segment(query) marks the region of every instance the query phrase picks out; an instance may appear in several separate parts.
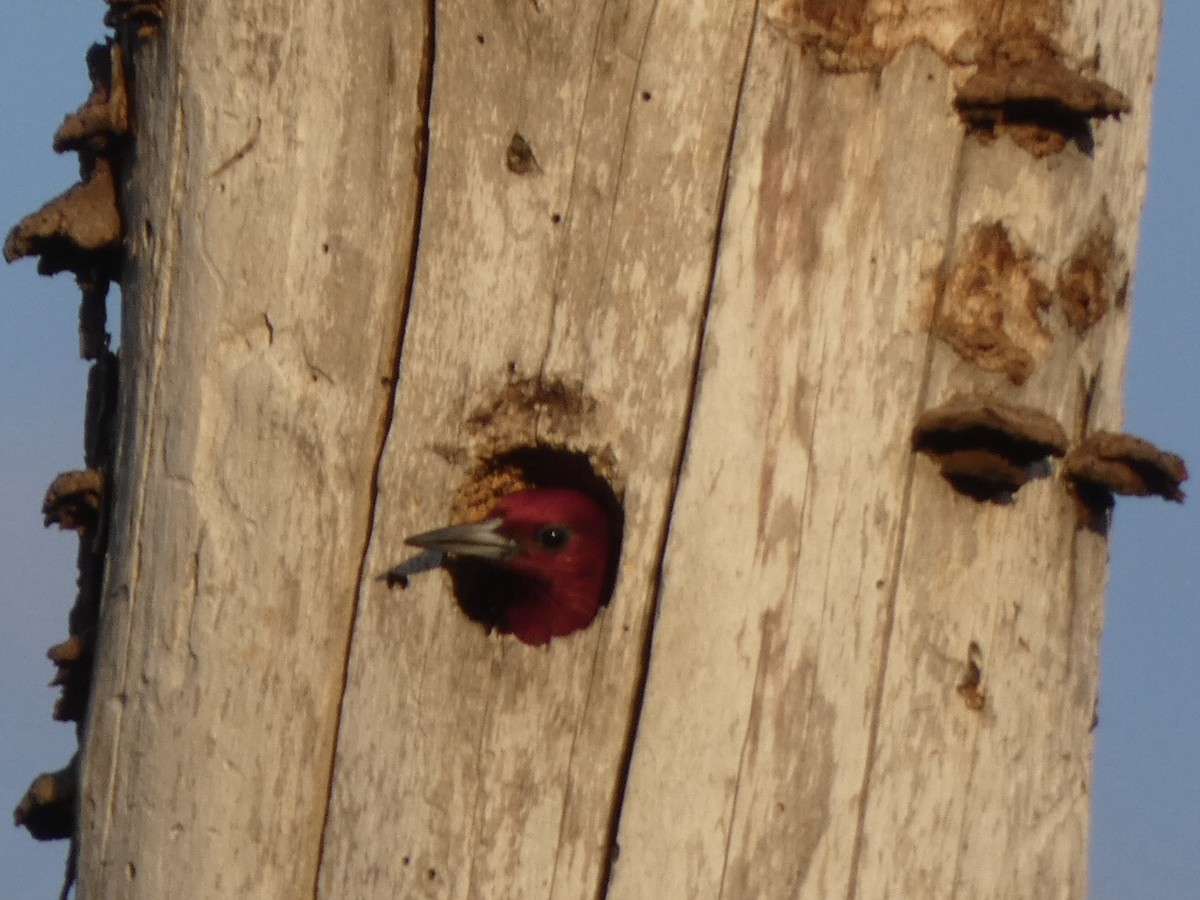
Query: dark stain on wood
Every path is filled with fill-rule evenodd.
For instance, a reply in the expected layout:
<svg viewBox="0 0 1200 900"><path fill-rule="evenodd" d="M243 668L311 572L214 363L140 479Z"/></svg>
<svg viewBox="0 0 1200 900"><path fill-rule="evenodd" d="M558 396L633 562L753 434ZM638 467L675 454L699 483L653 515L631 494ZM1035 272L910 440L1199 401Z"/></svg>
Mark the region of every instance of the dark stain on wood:
<svg viewBox="0 0 1200 900"><path fill-rule="evenodd" d="M983 686L982 649L976 641L972 640L969 645L967 657L962 678L956 686L956 691L963 699L968 709L975 712L979 712L983 710L986 704L986 691Z"/></svg>
<svg viewBox="0 0 1200 900"><path fill-rule="evenodd" d="M526 138L518 132L514 132L505 154L505 164L509 171L519 175L524 175L541 172L541 168L530 144Z"/></svg>
<svg viewBox="0 0 1200 900"><path fill-rule="evenodd" d="M508 381L489 399L483 402L467 417L466 425L475 437L494 443L509 444L532 441L540 419L585 421L595 412L596 404L593 399L585 395L580 384L570 384L560 379L525 377L511 373Z"/></svg>

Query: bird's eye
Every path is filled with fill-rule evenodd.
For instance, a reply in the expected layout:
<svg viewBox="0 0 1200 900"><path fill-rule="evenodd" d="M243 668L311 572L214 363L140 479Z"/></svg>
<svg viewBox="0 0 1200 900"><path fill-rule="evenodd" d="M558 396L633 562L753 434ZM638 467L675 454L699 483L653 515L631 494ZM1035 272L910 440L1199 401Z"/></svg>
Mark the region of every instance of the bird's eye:
<svg viewBox="0 0 1200 900"><path fill-rule="evenodd" d="M572 535L567 527L559 525L552 525L544 528L537 534L537 542L544 548L551 551L561 550L567 543Z"/></svg>

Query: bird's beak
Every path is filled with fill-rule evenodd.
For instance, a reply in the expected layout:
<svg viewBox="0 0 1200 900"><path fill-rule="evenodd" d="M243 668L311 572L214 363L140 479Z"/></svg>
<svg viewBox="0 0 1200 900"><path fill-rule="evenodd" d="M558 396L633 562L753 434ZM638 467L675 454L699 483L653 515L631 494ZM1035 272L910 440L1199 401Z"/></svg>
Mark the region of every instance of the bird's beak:
<svg viewBox="0 0 1200 900"><path fill-rule="evenodd" d="M515 555L518 549L516 542L498 532L504 521L498 517L477 523L454 525L409 537L404 541L409 545L440 552L492 560L503 560Z"/></svg>

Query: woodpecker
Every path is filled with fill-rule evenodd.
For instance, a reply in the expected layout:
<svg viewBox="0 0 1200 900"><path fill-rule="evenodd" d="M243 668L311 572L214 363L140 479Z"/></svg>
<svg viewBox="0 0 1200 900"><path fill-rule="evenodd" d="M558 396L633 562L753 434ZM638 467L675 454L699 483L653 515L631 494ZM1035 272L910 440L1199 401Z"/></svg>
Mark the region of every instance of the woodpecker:
<svg viewBox="0 0 1200 900"><path fill-rule="evenodd" d="M444 561L455 577L459 604L469 616L531 645L540 645L588 626L607 599L614 581L617 534L611 515L599 501L584 492L567 488L527 488L504 495L493 505L484 521L454 525L408 537L405 542L428 552L394 568L384 575L389 584L406 583L408 575Z"/></svg>

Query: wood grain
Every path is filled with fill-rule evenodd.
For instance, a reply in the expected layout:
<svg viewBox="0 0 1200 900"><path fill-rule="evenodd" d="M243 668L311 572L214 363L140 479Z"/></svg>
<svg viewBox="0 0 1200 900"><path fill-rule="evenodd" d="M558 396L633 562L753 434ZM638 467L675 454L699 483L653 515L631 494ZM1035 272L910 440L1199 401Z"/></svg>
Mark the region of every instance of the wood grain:
<svg viewBox="0 0 1200 900"><path fill-rule="evenodd" d="M1083 896L1105 538L1085 529L1052 470L1023 487L1008 505L958 495L910 445L917 415L958 392L982 392L1053 415L1072 438L1118 423L1131 268L1144 183L1157 5L940 3L825 4L625 0L603 3L354 3L171 6L160 37L136 53L136 154L123 197L129 262L123 282L121 472L84 771L80 877L83 897L684 897ZM403 538L487 505L481 474L498 453L529 446L585 454L619 494L625 510L624 554L613 600L591 628L537 649L486 631L460 613L443 572L421 574L401 593L376 578L406 555ZM1133 111L1042 157L1001 136L969 135L953 104L958 86L1003 52L1057 53L1129 97ZM1029 358L984 369L933 332L996 327ZM1063 275L1104 286L1107 313L1081 319L1056 297ZM981 228L1010 242L1005 254L971 255ZM1098 275L1078 261L1109 256Z"/></svg>
<svg viewBox="0 0 1200 900"><path fill-rule="evenodd" d="M423 29L405 16L359 27L380 5L353 2L333 5L261 4L252 12L220 5L173 5L161 35L135 53L137 130L124 204L127 249L121 341L122 434L101 635L92 694L81 811L80 894L93 897L297 897L312 893L327 795L346 644L371 507L371 473L391 392L388 382L403 310L405 258L415 220L414 134L420 122L415 89Z"/></svg>

